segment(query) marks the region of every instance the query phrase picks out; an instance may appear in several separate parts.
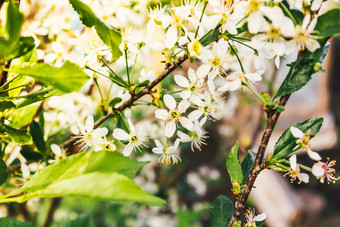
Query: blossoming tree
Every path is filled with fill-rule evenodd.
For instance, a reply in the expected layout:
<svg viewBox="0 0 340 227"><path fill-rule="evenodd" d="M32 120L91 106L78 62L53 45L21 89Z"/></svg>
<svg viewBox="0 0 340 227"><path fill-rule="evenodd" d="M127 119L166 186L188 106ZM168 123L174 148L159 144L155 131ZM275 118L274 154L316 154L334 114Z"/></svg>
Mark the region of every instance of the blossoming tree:
<svg viewBox="0 0 340 227"><path fill-rule="evenodd" d="M322 70L322 63L329 47L328 39L340 34L340 8L327 8L323 1L316 0L308 1L287 0L277 1L252 0L236 1L231 0L137 1L82 1L78 0L60 1L42 1L38 11L30 1L1 0L0 49L1 74L0 79L0 182L2 186L1 203L22 202L37 198L54 197L87 197L124 203L138 202L154 206L163 206L167 201L146 192L132 180L138 170L148 163L134 159L134 154L152 152L164 166L181 162L179 150L181 144L190 143L192 151L199 150L205 145L208 134L203 127L211 121L220 120L228 109L228 96L241 90L254 96L266 115L266 126L257 152L249 151L241 163L239 159L239 144L237 140L226 159L226 165L232 184L232 191L236 198L235 205L225 195L216 198L211 209L212 226L241 226L240 218L255 180L262 170L267 169L283 173L300 182L309 183L309 172L322 182L336 182L334 170L335 161L322 162L323 158L311 148L310 141L319 131L323 123L323 118L311 118L288 127L276 143L273 153L265 157L265 151L277 121L291 95L307 84L313 74ZM280 61L289 56L293 59L289 66L289 72L275 93L262 92L258 91L263 78L272 68L282 68ZM246 226L262 226L266 217L264 213L255 217L255 210L248 210ZM295 151L304 150L315 163L311 168L299 163ZM186 61L191 66L186 70L178 70ZM133 111L138 108L142 110L138 119ZM45 226L49 225L52 220L46 219Z"/></svg>

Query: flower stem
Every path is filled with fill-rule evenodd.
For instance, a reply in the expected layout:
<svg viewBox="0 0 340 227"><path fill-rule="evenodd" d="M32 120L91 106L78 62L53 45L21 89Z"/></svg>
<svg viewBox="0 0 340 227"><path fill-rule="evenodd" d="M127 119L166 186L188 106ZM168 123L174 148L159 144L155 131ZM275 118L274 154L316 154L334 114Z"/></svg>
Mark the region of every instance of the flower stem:
<svg viewBox="0 0 340 227"><path fill-rule="evenodd" d="M243 83L244 85L245 86L255 94L259 99L262 103L266 105L267 103L261 95L259 94L258 93L255 89L250 86L249 83L245 82L247 83Z"/></svg>
<svg viewBox="0 0 340 227"><path fill-rule="evenodd" d="M298 24L295 18L291 12L283 2L280 2L279 4L285 13L287 13L287 14L292 20L295 25L296 25Z"/></svg>
<svg viewBox="0 0 340 227"><path fill-rule="evenodd" d="M228 44L233 52L234 52L235 56L236 56L240 66L243 73L245 73L245 71L243 67L242 63L235 49L230 43L228 40Z"/></svg>
<svg viewBox="0 0 340 227"><path fill-rule="evenodd" d="M209 1L205 1L204 4L201 16L200 15L199 23L201 23L201 22L203 18L204 13L206 9L208 2ZM197 26L197 27L194 38L197 38L198 33L200 26L200 24Z"/></svg>
<svg viewBox="0 0 340 227"><path fill-rule="evenodd" d="M128 85L131 85L130 77L129 72L128 62L127 53L127 48L124 49L125 58L126 70L128 81Z"/></svg>

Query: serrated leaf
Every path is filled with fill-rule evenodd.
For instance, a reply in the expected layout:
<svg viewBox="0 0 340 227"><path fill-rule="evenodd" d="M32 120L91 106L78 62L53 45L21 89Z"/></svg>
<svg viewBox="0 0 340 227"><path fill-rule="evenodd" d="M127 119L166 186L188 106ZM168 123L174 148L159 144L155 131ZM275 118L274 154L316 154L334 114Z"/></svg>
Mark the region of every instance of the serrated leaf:
<svg viewBox="0 0 340 227"><path fill-rule="evenodd" d="M6 182L6 181L8 177L7 165L6 164L1 158L0 161L0 185L1 185Z"/></svg>
<svg viewBox="0 0 340 227"><path fill-rule="evenodd" d="M19 145L27 145L32 143L32 139L27 130L22 130L13 128L1 122L0 123L0 134L3 133L8 134L11 138L13 143L15 143Z"/></svg>
<svg viewBox="0 0 340 227"><path fill-rule="evenodd" d="M44 139L43 130L40 125L40 124L33 120L30 125L29 130L30 128L30 134L32 137L34 143L38 150L43 153L46 153L46 144Z"/></svg>
<svg viewBox="0 0 340 227"><path fill-rule="evenodd" d="M215 41L218 40L219 34L220 34L219 29L213 29L211 30L207 33L199 40L202 45L205 46L206 46Z"/></svg>
<svg viewBox="0 0 340 227"><path fill-rule="evenodd" d="M339 36L340 34L340 8L333 8L325 13L318 17L317 23L315 27L315 30L319 31L318 35L324 38L328 38L334 36Z"/></svg>
<svg viewBox="0 0 340 227"><path fill-rule="evenodd" d="M316 62L315 60L311 59L301 59L292 63L291 66L290 71L281 85L274 98L276 98L281 97L285 95L290 94L300 89L305 85L306 85L311 78L311 77L314 72L314 66Z"/></svg>
<svg viewBox="0 0 340 227"><path fill-rule="evenodd" d="M236 181L237 182L240 184L242 183L243 177L242 172L242 168L239 159L239 144L237 140L234 146L233 146L228 155L226 162L226 167L230 176L232 182Z"/></svg>
<svg viewBox="0 0 340 227"><path fill-rule="evenodd" d="M242 185L246 184L250 174L256 158L256 153L250 150L248 150L248 152L241 164L242 172L243 176L243 180Z"/></svg>
<svg viewBox="0 0 340 227"><path fill-rule="evenodd" d="M13 102L9 101L0 101L0 112L5 111L3 110L8 109L15 108L16 106Z"/></svg>
<svg viewBox="0 0 340 227"><path fill-rule="evenodd" d="M310 129L310 135L309 133L310 138L313 138L319 131L321 127L323 122L323 118L311 118L303 122L296 123L287 128L275 144L273 158L272 156L271 160L278 160L283 158L293 153L293 149L297 146L296 142L297 138L295 138L292 134L290 129L292 126L297 128L301 130L302 132L307 133Z"/></svg>
<svg viewBox="0 0 340 227"><path fill-rule="evenodd" d="M0 226L9 227L32 227L32 226L31 222L24 222L14 219L10 219L6 217L2 217L4 218L0 218Z"/></svg>
<svg viewBox="0 0 340 227"><path fill-rule="evenodd" d="M74 9L79 15L80 19L83 23L85 26L90 27L94 26L96 30L97 33L104 43L111 48L112 54L112 60L115 60L119 58L122 54L122 53L119 48L122 38L121 34L117 30L112 28L107 25L95 15L91 9L85 4L78 0L69 0L69 1Z"/></svg>
<svg viewBox="0 0 340 227"><path fill-rule="evenodd" d="M219 195L214 201L212 206L209 211L210 211L211 215L211 226L214 227L221 227L228 226L229 223L232 217L234 210L234 205L231 200L229 200L226 196L222 195Z"/></svg>
<svg viewBox="0 0 340 227"><path fill-rule="evenodd" d="M90 77L77 65L67 60L60 68L56 67L43 63L37 63L31 66L27 66L19 69L16 69L12 72L16 73L30 76L42 82L51 86L60 91L68 93L69 92L77 91L87 82Z"/></svg>

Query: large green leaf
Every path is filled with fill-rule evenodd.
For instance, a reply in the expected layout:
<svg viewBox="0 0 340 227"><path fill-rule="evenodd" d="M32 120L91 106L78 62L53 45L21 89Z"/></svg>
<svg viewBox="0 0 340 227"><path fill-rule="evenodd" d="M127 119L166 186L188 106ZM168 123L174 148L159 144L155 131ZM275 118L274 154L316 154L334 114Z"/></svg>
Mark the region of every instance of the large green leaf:
<svg viewBox="0 0 340 227"><path fill-rule="evenodd" d="M4 58L3 61L11 60L12 59L17 58L24 55L32 50L35 46L34 40L33 37L20 37L18 41L12 48L8 47L5 49L7 49L6 54L3 58Z"/></svg>
<svg viewBox="0 0 340 227"><path fill-rule="evenodd" d="M34 192L23 197L23 199L50 197L83 197L114 201L120 203L126 203L137 202L149 205L164 205L166 201L151 195L144 191L128 177L122 174L115 172L110 173L100 172L93 172L90 173L63 180L54 182L46 188Z"/></svg>
<svg viewBox="0 0 340 227"><path fill-rule="evenodd" d="M32 120L37 112L37 111L40 106L40 104L39 103L35 103L21 108L14 111L10 114L10 121L9 126L13 127L14 128L20 128L29 124Z"/></svg>
<svg viewBox="0 0 340 227"><path fill-rule="evenodd" d="M132 181L131 179L141 167L142 167L148 162L141 162L125 157L120 153L108 151L104 151L92 152L85 152L70 156L66 159L47 167L40 172L33 176L31 180L24 185L20 190L27 193L17 198L18 203L34 198L51 197L88 197L125 203L126 202L138 202L150 205L163 205L166 201L148 194Z"/></svg>
<svg viewBox="0 0 340 227"><path fill-rule="evenodd" d="M32 226L31 222L24 222L14 219L10 219L6 217L2 217L4 218L0 218L0 226L7 227L30 227Z"/></svg>
<svg viewBox="0 0 340 227"><path fill-rule="evenodd" d="M236 181L237 182L240 184L241 184L243 179L242 168L239 159L239 154L238 156L239 150L239 144L237 140L234 146L233 146L228 155L226 162L226 166L230 176L232 182Z"/></svg>
<svg viewBox="0 0 340 227"><path fill-rule="evenodd" d="M291 67L289 72L285 79L281 85L274 98L281 97L285 95L290 94L298 90L308 83L308 82L311 78L312 74L315 72L314 69L315 63L318 61L311 59L299 59L291 64Z"/></svg>
<svg viewBox="0 0 340 227"><path fill-rule="evenodd" d="M0 123L0 134L5 133L3 134L7 134L11 137L12 141L13 142L19 145L27 145L32 143L32 139L27 130L22 130L13 128L1 122Z"/></svg>
<svg viewBox="0 0 340 227"><path fill-rule="evenodd" d="M0 112L5 111L3 110L8 109L14 108L17 106L12 102L10 101L0 101ZM1 100L1 96L0 99Z"/></svg>
<svg viewBox="0 0 340 227"><path fill-rule="evenodd" d="M53 165L47 167L36 175L27 183L22 187L28 191L33 191L38 189L43 188L52 183L59 180L64 179L68 179L85 173L89 173L98 171L103 172L117 172L126 176L132 178L140 168L147 164L147 162L139 162L133 159L125 157L119 153L115 152L107 151L101 151L99 152L84 152L74 155L70 156L66 159L59 162Z"/></svg>
<svg viewBox="0 0 340 227"><path fill-rule="evenodd" d="M79 15L80 19L85 26L90 27L94 26L98 35L102 39L104 43L110 47L112 52L112 60L115 60L119 58L122 54L122 53L119 48L122 38L121 33L116 30L112 28L107 25L95 15L91 9L87 5L83 3L79 0L69 0L72 6Z"/></svg>
<svg viewBox="0 0 340 227"><path fill-rule="evenodd" d="M290 129L292 126L297 128L299 129L306 134L307 133L309 133L310 138L313 138L319 131L321 127L323 122L323 118L311 118L305 121L296 123L292 125L287 129L284 132L276 143L274 149L274 153L272 157L269 161L270 163L270 160L278 160L283 158L293 153L293 149L297 146L296 142L297 138L295 138L292 134Z"/></svg>
<svg viewBox="0 0 340 227"><path fill-rule="evenodd" d="M223 227L228 226L229 223L232 217L232 215L234 210L234 206L231 200L226 197L227 196L221 195L214 200L212 207L209 210L211 214L211 226L214 227Z"/></svg>
<svg viewBox="0 0 340 227"><path fill-rule="evenodd" d="M22 14L19 11L18 7L10 0L8 6L7 11L6 30L9 36L9 40L14 43L16 43L18 40L20 36L21 27L23 23L24 18Z"/></svg>
<svg viewBox="0 0 340 227"><path fill-rule="evenodd" d="M331 10L330 10L324 14L318 17L317 26L316 24L315 30L319 31L319 34L317 34L323 38L328 38L334 36L339 36L340 34L340 8L335 8Z"/></svg>
<svg viewBox="0 0 340 227"><path fill-rule="evenodd" d="M246 184L250 174L255 161L256 155L256 153L250 150L249 150L247 154L241 164L243 177L243 181L242 184Z"/></svg>
<svg viewBox="0 0 340 227"><path fill-rule="evenodd" d="M16 73L30 76L42 82L51 86L60 91L68 93L69 92L77 91L88 81L89 77L79 66L67 60L60 68L56 67L43 63L37 63L31 66L27 66L19 69L14 69L13 73Z"/></svg>

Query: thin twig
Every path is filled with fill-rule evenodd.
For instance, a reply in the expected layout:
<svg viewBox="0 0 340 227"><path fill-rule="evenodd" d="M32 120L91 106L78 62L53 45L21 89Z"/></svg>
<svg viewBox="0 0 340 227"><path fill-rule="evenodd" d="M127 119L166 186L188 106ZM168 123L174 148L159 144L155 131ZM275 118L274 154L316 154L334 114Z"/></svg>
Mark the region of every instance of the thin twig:
<svg viewBox="0 0 340 227"><path fill-rule="evenodd" d="M163 71L160 75L141 91L134 95L132 95L130 99L125 102L120 106L119 107L114 109L114 111L122 112L124 110L133 106L135 102L136 101L142 97L147 94L150 94L153 88L158 84L165 78L188 58L187 54L181 56L177 61L173 63ZM101 118L94 124L94 128L97 128L106 121L110 118L113 117L113 113L109 113ZM71 138L62 144L61 147L65 149L69 147L76 142L77 138Z"/></svg>

